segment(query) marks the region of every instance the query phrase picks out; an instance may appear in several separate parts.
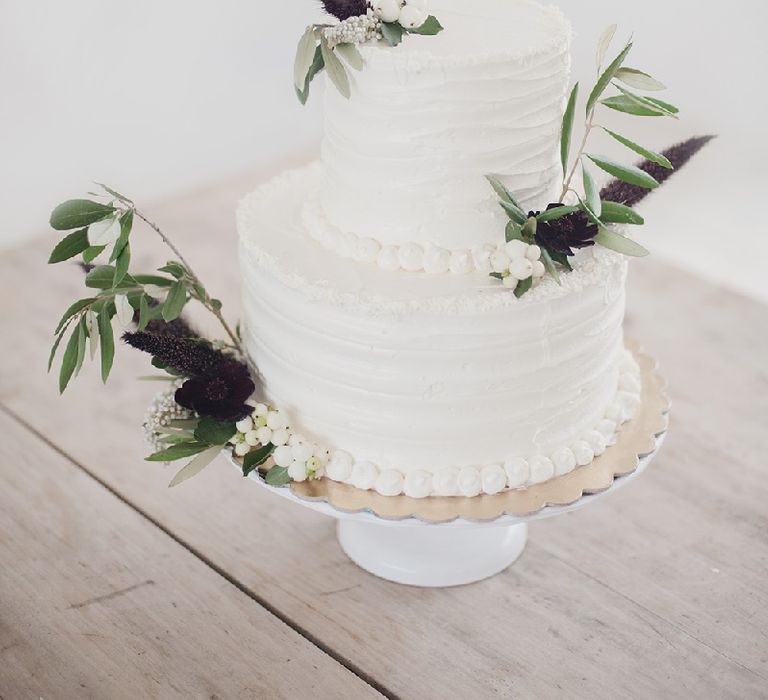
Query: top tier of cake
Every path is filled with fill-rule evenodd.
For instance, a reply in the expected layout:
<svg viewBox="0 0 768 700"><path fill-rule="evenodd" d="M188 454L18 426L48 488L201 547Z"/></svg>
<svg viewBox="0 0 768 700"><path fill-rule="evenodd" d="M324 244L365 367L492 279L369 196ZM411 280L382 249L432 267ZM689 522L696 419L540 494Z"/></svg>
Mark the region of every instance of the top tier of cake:
<svg viewBox="0 0 768 700"><path fill-rule="evenodd" d="M497 173L525 207L543 207L556 196L559 177L558 141L570 66L570 26L560 11L526 0L431 0L430 8L446 29L436 37L408 36L396 49L378 45L360 47L367 65L363 71L353 74L352 99L346 100L329 84L325 92L325 133L322 148L324 184L311 210L316 224L375 240L384 245L416 244L458 250L498 242L506 221L483 175Z"/></svg>

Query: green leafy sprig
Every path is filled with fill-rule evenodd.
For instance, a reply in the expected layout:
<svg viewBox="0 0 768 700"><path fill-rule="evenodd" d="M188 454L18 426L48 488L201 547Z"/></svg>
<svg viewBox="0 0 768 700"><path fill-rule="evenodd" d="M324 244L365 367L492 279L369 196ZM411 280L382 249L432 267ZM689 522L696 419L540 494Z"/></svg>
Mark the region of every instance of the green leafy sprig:
<svg viewBox="0 0 768 700"><path fill-rule="evenodd" d="M200 279L170 239L138 210L130 199L103 185L104 191L110 199L106 203L86 199L70 200L56 207L51 216L50 224L56 231L71 231L55 247L49 259L51 265L80 256L84 262L91 263L100 255L109 251L108 263L95 266L86 274L85 283L90 295L71 304L56 327L48 366L49 372L65 336L69 333L59 375L59 390L63 393L71 380L82 369L87 345L93 360L100 348L102 381L106 382L112 370L115 347L113 323L116 317L125 327L135 320L140 330L144 330L151 321L161 320L171 322L179 317L189 301L197 301L217 318L226 334L230 346L242 357L246 356L239 339L229 326L223 315L221 301L210 296ZM176 258L152 274L134 274L129 271L131 260L131 236L136 218L144 221L174 253Z"/></svg>
<svg viewBox="0 0 768 700"><path fill-rule="evenodd" d="M332 44L327 35L327 31L339 25L323 24L314 24L307 27L298 44L294 67L294 85L297 96L302 105L306 104L309 97L311 83L318 74L325 70L333 84L342 96L348 100L351 96L351 85L348 68L361 72L365 66L365 62L356 44L345 42ZM406 28L398 22L379 22L377 27L383 41L391 47L399 46L406 34L434 36L444 29L436 17L430 15L420 27Z"/></svg>
<svg viewBox="0 0 768 700"><path fill-rule="evenodd" d="M566 217L585 216L595 232L594 243L629 256L641 257L650 254L644 247L608 226L612 224L640 225L645 222L634 210L622 203L602 200L591 168L596 167L620 181L641 188L654 189L660 184L652 175L634 165L623 163L586 151L589 139L595 129L601 129L624 147L661 167L672 169L672 164L665 156L638 144L630 139L597 123L598 108L603 107L634 116L677 117L678 107L656 98L639 94L633 90L648 92L663 90L665 86L646 72L624 65L634 45L629 41L612 62L605 67L605 59L618 27L612 24L603 34L599 42L596 59L598 78L586 100L584 135L575 155L571 161L573 135L579 99L579 83L575 84L569 95L561 129L560 150L563 179L559 202L564 202L570 193L578 203L571 206L563 204L538 213L526 213L499 179L492 176L488 178L510 220L507 225L506 240L520 239L529 244L538 244L542 249L542 260L548 273L560 284L560 269L572 271L568 256L542 245L541 237L535 237L539 224L555 222ZM527 280L514 291L519 297L531 289L532 283ZM577 173L581 174L583 189L581 194L574 189L573 183ZM610 87L618 91L619 95L605 96Z"/></svg>
<svg viewBox="0 0 768 700"><path fill-rule="evenodd" d="M598 108L602 106L636 116L665 116L677 119L678 108L668 103L632 92L629 87L647 91L665 90L665 86L646 72L624 66L634 44L629 41L609 66L604 67L605 57L618 27L612 24L603 34L598 44L597 61L598 78L588 97L585 108L584 136L569 168L569 162L579 91L578 82L572 89L564 117L561 133L561 161L564 178L559 200L563 201L570 192L578 198L579 207L602 232L608 223L633 224L639 223L633 213L619 203L602 202L590 166L595 166L623 182L649 189L658 188L659 182L649 174L632 164L626 164L601 156L585 152L594 129L599 128L629 150L666 168L672 168L672 164L664 156L596 123ZM578 171L582 174L583 199L571 186ZM612 97L604 97L609 88L615 88L620 94ZM603 217L604 204L609 212Z"/></svg>

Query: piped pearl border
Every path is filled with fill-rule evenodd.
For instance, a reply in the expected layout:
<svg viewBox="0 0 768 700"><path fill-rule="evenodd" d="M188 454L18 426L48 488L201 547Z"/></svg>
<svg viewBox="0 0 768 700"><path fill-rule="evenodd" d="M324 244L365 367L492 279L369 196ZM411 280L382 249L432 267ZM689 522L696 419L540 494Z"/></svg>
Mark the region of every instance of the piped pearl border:
<svg viewBox="0 0 768 700"><path fill-rule="evenodd" d="M640 406L640 368L628 352L622 362L618 393L603 418L595 427L572 445L559 448L551 454L509 458L502 464L489 465L482 467L444 468L433 474L426 471L401 472L393 469L380 470L371 462L355 462L351 455L341 450L333 453L324 473L328 478L348 484L363 490L374 490L385 496L405 495L417 499L432 496L454 496L473 497L483 494L494 495L506 489L519 489L548 481L553 478L569 473L578 467L588 465L614 442L621 425L633 418Z"/></svg>
<svg viewBox="0 0 768 700"><path fill-rule="evenodd" d="M429 274L468 274L473 273L508 272L511 260L506 259L506 267L499 264L506 253L504 242L497 245L486 244L470 249L451 250L433 245L423 246L415 241L396 245L386 245L373 238L359 236L353 233L341 231L327 222L316 200L309 200L302 213L302 221L310 237L332 253L359 263L375 264L381 269L387 271L423 272ZM544 275L543 264L535 265L536 259L532 260L535 270L517 273L527 275L517 279L526 279L532 275L537 279Z"/></svg>
<svg viewBox="0 0 768 700"><path fill-rule="evenodd" d="M350 485L361 490L373 490L384 496L406 496L419 499L432 496L449 497L474 497L482 494L495 495L507 489L522 489L567 474L579 467L588 465L614 443L622 425L633 418L640 408L642 387L640 367L630 352L625 350L621 361L618 388L615 398L598 424L570 446L560 447L548 455L540 454L523 457L510 457L502 464L493 464L480 467L447 467L434 472L418 470L405 473L395 469L382 469L370 461L356 461L353 456L342 450L327 450L312 444L304 455L292 454L310 444L298 436L291 436L292 452L288 445L281 450L286 454L275 455L278 466L288 467L292 478L297 481L323 477ZM312 456L312 470L304 462Z"/></svg>

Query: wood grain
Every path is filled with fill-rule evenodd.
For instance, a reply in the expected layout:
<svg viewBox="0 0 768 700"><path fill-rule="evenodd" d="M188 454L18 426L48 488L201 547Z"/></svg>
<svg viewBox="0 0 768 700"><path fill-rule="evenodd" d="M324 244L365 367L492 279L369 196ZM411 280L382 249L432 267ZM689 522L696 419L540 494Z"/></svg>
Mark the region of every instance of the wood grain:
<svg viewBox="0 0 768 700"><path fill-rule="evenodd" d="M0 402L180 539L230 575L258 599L393 696L408 698L484 697L663 698L768 698L768 562L766 466L763 448L768 406L768 318L766 307L715 288L655 260L634 265L628 330L662 361L674 400L672 431L660 458L642 479L584 511L533 525L530 544L522 559L503 575L470 587L441 591L407 589L372 578L347 561L336 544L332 522L243 482L223 461L180 489L165 489L172 473L145 463L137 425L154 388L132 379L148 371L144 357L121 350L116 378L108 393L89 367L63 399L56 399L54 381L42 373L57 312L78 292L79 273L73 269L43 270L49 241L6 256L0 267L0 327L13 330L0 338ZM245 180L150 211L178 241L233 318L237 316L237 272L232 209L254 180ZM632 536L612 537L617 518ZM149 245L136 257L141 262L156 247ZM29 298L23 310L12 299Z"/></svg>
<svg viewBox="0 0 768 700"><path fill-rule="evenodd" d="M0 492L3 498L0 513L0 695L10 698L273 698L295 698L317 693L322 697L381 697L360 680L278 620L192 555L5 413L0 410Z"/></svg>

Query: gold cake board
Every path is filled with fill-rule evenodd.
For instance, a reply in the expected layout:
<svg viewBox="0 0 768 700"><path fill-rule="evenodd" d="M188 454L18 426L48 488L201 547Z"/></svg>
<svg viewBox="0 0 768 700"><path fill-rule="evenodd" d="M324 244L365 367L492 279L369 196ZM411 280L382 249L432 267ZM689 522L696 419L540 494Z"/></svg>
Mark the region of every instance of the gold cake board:
<svg viewBox="0 0 768 700"><path fill-rule="evenodd" d="M286 487L296 499L313 504L325 503L344 514L368 513L385 520L417 519L426 523L444 523L462 519L478 523L495 521L500 518L532 516L549 507L563 507L575 504L584 497L601 493L611 488L615 481L634 473L644 459L653 454L667 430L670 405L666 392L666 383L656 371L656 361L641 350L637 341L627 340L626 344L640 366L642 379L641 406L636 417L623 425L615 443L590 464L544 483L520 490L509 490L496 495L483 495L471 498L455 497L435 497L415 499L406 496L386 497L372 491L362 491L351 486L327 479L290 484ZM266 486L261 474L251 475Z"/></svg>

